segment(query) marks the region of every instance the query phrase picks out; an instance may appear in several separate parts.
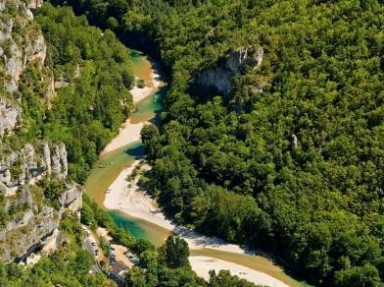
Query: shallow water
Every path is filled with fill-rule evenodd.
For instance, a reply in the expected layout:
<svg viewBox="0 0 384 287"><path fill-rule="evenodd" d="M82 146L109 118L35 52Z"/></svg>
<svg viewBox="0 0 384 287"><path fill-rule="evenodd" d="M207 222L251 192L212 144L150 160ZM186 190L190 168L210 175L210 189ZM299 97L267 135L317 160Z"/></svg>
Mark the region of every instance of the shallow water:
<svg viewBox="0 0 384 287"><path fill-rule="evenodd" d="M85 184L85 190L89 197L97 202L99 206L104 207L103 202L109 187L121 172L127 167L132 164L135 159L141 158L143 151L141 142L137 141L111 152L101 155L97 163L91 172ZM284 270L277 266L269 259L259 256L254 256L220 251L209 249L203 249L199 250L191 250L191 256L195 255L208 256L239 264L270 275L293 287L310 286L293 279L285 274ZM152 223L136 218L131 217L119 211L109 210L108 212L119 226L130 231L135 237L146 239L158 246L162 245L167 237L170 233L170 231ZM148 121L155 121L155 116L162 110L161 99L166 91L166 87L140 101L136 106L136 110L132 114L130 119L132 123L136 123ZM147 86L151 84L152 64L143 54L133 49L130 56L133 63L135 76L144 80Z"/></svg>
<svg viewBox="0 0 384 287"><path fill-rule="evenodd" d="M103 206L103 202L108 188L122 171L133 163L134 160L141 158L143 151L141 141L137 141L120 148L111 152L101 155L94 168L92 169L84 187L87 194L101 206ZM130 116L131 123L136 123L149 121L155 118L156 114L161 111L161 99L165 92L165 87L152 94L138 103L137 103L135 111ZM135 76L145 80L147 86L152 83L151 76L153 67L147 58L138 51L132 50L131 55Z"/></svg>
<svg viewBox="0 0 384 287"><path fill-rule="evenodd" d="M133 218L119 211L112 210L108 212L112 217L119 227L129 230L135 237L145 239L149 241L155 245L155 246L159 247L165 242L166 238L170 235L170 231L152 223L137 218Z"/></svg>
<svg viewBox="0 0 384 287"><path fill-rule="evenodd" d="M84 187L86 193L89 197L97 202L99 206L103 206L105 194L109 187L121 172L130 165L132 164L135 159L140 158L143 152L142 145L140 141L138 141L101 156L94 168L91 171L88 177Z"/></svg>

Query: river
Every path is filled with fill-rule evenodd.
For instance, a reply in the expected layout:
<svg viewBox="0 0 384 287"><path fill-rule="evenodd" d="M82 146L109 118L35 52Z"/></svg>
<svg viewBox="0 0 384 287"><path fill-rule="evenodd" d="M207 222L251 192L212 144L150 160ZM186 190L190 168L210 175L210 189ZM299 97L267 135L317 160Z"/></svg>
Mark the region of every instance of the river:
<svg viewBox="0 0 384 287"><path fill-rule="evenodd" d="M138 140L109 152L102 153L97 163L91 172L86 182L85 187L86 193L102 207L104 207L104 201L106 192L119 175L136 160L141 158L143 151L141 142ZM306 286L310 286L304 283L296 281L285 273L282 268L274 264L270 259L260 256L242 254L210 249L210 248L191 249L191 256L197 258L202 256L240 265L267 274L289 286L295 287ZM157 246L161 246L171 231L163 227L147 221L129 216L119 211L109 209L109 213L118 225L129 230L135 237L147 239ZM130 124L134 125L153 120L162 109L161 104L161 99L165 95L167 87L164 86L137 103L136 104L136 109L132 114L130 118ZM131 58L134 65L134 76L144 80L146 86L152 86L153 74L153 64L149 58L137 51L131 51Z"/></svg>

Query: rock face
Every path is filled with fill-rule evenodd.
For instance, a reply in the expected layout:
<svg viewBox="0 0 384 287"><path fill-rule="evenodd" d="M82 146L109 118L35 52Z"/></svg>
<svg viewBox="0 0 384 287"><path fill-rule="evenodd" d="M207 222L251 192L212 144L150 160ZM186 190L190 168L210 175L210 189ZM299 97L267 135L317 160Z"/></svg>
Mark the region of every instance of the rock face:
<svg viewBox="0 0 384 287"><path fill-rule="evenodd" d="M16 261L20 261L30 252L39 246L41 242L48 236L58 227L60 220L59 213L55 211L52 207L45 206L38 214L34 215L27 211L28 216L24 216L21 221L15 220L7 225L6 229L0 232L1 251L1 260L7 262Z"/></svg>
<svg viewBox="0 0 384 287"><path fill-rule="evenodd" d="M5 0L0 0L0 12L3 12L5 9Z"/></svg>
<svg viewBox="0 0 384 287"><path fill-rule="evenodd" d="M0 259L6 262L17 261L25 261L32 253L41 252L41 250L51 250L40 253L44 255L51 252L53 247L58 245L52 243L52 236L57 229L63 213L67 211L78 214L82 206L82 186L66 181L67 169L67 152L64 144L55 145L45 142L37 150L30 144L26 144L22 149L14 151L3 145L3 157L0 162L0 192L3 198L1 204L7 210L14 209L15 213L10 220L6 222L4 227L0 227ZM48 176L50 176L62 182L60 195L58 199L58 205L53 207L51 199L47 200L41 195L42 191L32 192L34 185ZM51 175L48 172L49 168L53 169ZM48 243L51 247L44 249ZM55 166L54 162L60 163ZM55 151L51 155L51 150Z"/></svg>
<svg viewBox="0 0 384 287"><path fill-rule="evenodd" d="M31 0L28 5L28 9L35 10L36 10L36 9L41 7L43 3L43 0Z"/></svg>
<svg viewBox="0 0 384 287"><path fill-rule="evenodd" d="M3 5L5 12L5 17L0 20L0 41L2 48L1 58L4 62L6 78L7 79L4 84L5 90L11 93L17 91L20 78L20 76L28 64L38 60L39 65L43 65L46 57L46 46L45 41L41 33L33 33L26 28L29 22L33 20L24 3L20 1L13 0L12 4L16 5L23 17L17 17L11 12L7 13L6 4L7 4L5 0ZM18 45L17 39L20 35L24 36L26 45Z"/></svg>
<svg viewBox="0 0 384 287"><path fill-rule="evenodd" d="M77 184L73 184L71 185L67 185L66 190L60 197L60 201L62 208L66 209L74 213L78 212L82 207L82 196L83 192L82 188L78 185Z"/></svg>
<svg viewBox="0 0 384 287"><path fill-rule="evenodd" d="M68 175L68 164L67 153L65 145L62 142L59 147L59 152L60 158L62 165L62 170L61 172L64 178L65 177Z"/></svg>
<svg viewBox="0 0 384 287"><path fill-rule="evenodd" d="M3 137L6 132L11 132L17 128L19 121L20 123L20 118L21 108L18 106L13 106L10 100L0 96L0 138Z"/></svg>
<svg viewBox="0 0 384 287"><path fill-rule="evenodd" d="M47 48L43 35L39 34L41 35L36 36L36 38L32 40L34 41L29 42L27 47L25 50L27 54L24 60L23 64L25 65L28 63L36 61L42 65L44 64L46 58L46 54Z"/></svg>
<svg viewBox="0 0 384 287"><path fill-rule="evenodd" d="M49 175L53 173L57 175L61 178L65 178L68 174L68 168L67 153L65 145L61 143L61 144L55 146L53 155L52 153L51 155L51 150L48 144L49 143L44 143L43 146L43 150L44 162L46 166L46 169Z"/></svg>
<svg viewBox="0 0 384 287"><path fill-rule="evenodd" d="M292 134L292 139L291 143L292 147L293 150L297 148L298 146L298 142L299 144L297 136L294 134Z"/></svg>
<svg viewBox="0 0 384 287"><path fill-rule="evenodd" d="M67 153L65 145L61 143L57 145L49 144L45 141L37 152L31 144L27 144L20 150L16 151L4 149L4 153L3 157L0 161L0 181L6 189L6 194L10 195L12 190L16 189L24 185L34 184L43 178L47 175L51 175L56 177L61 180L64 180L68 174L68 168ZM51 155L51 149L55 149L55 153Z"/></svg>
<svg viewBox="0 0 384 287"><path fill-rule="evenodd" d="M4 143L8 133L15 133L22 124L22 109L23 93L19 89L19 85L22 80L24 91L33 93L36 82L23 75L32 67L36 77L40 82L44 82L41 103L48 108L55 93L54 85L55 81L51 68L45 65L47 50L45 40L37 25L33 25L33 15L29 9L36 9L42 5L42 0L25 1L17 0L0 0L0 174L0 208L7 213L8 219L0 218L0 261L11 262L37 261L40 255L48 255L58 247L63 240L58 229L62 215L66 212L78 213L82 206L82 190L80 186L67 179L68 171L67 151L64 144L44 141L31 144L27 143L14 145ZM50 188L51 182L55 186Z"/></svg>
<svg viewBox="0 0 384 287"><path fill-rule="evenodd" d="M0 138L16 129L20 121L22 95L19 90L19 83L22 78L24 71L30 66L44 67L47 50L47 47L42 33L37 29L35 25L30 25L33 20L33 15L27 8L26 4L20 0L0 0L0 9L1 13L0 22L0 76L2 80L0 82ZM42 68L38 70L42 80L50 79L52 83L54 82L52 72L48 72L48 69ZM55 93L53 85L47 85L45 93L45 98L48 103ZM27 7L36 7L36 5L41 5L41 1L32 1Z"/></svg>
<svg viewBox="0 0 384 287"><path fill-rule="evenodd" d="M50 176L51 172L51 155L49 146L47 142L46 141L43 145L43 154L44 162L46 166L47 171Z"/></svg>
<svg viewBox="0 0 384 287"><path fill-rule="evenodd" d="M196 79L197 85L213 89L222 95L227 96L231 93L232 89L232 79L235 74L240 74L244 73L245 69L249 68L254 69L258 69L262 63L264 52L260 46L256 51L253 51L249 48L240 48L234 52L230 54L223 64L211 69L204 70L198 73Z"/></svg>

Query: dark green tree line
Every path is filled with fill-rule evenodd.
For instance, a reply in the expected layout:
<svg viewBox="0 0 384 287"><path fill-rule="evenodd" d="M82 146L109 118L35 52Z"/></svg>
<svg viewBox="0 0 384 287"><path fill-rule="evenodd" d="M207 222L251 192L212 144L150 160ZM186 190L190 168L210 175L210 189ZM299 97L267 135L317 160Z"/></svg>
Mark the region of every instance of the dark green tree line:
<svg viewBox="0 0 384 287"><path fill-rule="evenodd" d="M153 194L158 196L164 209L182 223L190 224L203 231L218 234L226 239L265 248L277 253L294 269L301 270L317 284L325 286L381 286L383 281L384 215L384 178L383 113L384 95L382 91L384 38L383 32L383 4L379 1L315 1L311 0L289 1L169 1L161 0L129 1L122 5L109 1L99 2L70 0L69 4L75 7L77 12L87 12L92 21L102 26L112 25L122 36L144 35L159 53L163 62L172 74L171 90L167 93L160 137L147 129L143 138L148 157L154 165L146 185ZM197 74L201 71L224 63L230 54L241 47L249 47L250 51L262 46L264 52L262 64L257 69L247 68L233 78L231 95L225 97L196 85Z"/></svg>

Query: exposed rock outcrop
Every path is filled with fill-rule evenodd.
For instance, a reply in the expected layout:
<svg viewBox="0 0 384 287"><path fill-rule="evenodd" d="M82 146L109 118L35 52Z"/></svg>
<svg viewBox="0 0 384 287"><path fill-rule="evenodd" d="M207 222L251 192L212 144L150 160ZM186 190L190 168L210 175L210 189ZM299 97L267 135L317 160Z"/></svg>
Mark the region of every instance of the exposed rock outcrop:
<svg viewBox="0 0 384 287"><path fill-rule="evenodd" d="M51 173L51 154L49 146L47 142L46 141L43 145L43 155L44 161L47 171L50 176Z"/></svg>
<svg viewBox="0 0 384 287"><path fill-rule="evenodd" d="M68 175L68 166L67 151L65 146L62 142L59 147L59 151L61 163L62 165L62 170L61 172L64 178L65 177Z"/></svg>
<svg viewBox="0 0 384 287"><path fill-rule="evenodd" d="M0 162L0 181L9 188L14 187L21 186L25 184L33 184L45 176L45 174L51 175L53 170L54 175L61 179L65 179L68 174L68 168L67 153L65 145L61 143L57 145L51 145L55 152L54 154L51 154L51 148L48 142L44 142L41 149L36 152L35 148L30 144L26 144L20 151L9 151Z"/></svg>
<svg viewBox="0 0 384 287"><path fill-rule="evenodd" d="M67 185L66 191L61 195L60 200L60 201L62 208L66 209L74 213L79 212L82 207L82 196L83 192L82 187L76 184L70 184L72 185Z"/></svg>
<svg viewBox="0 0 384 287"><path fill-rule="evenodd" d="M57 247L61 245L64 240L60 235L57 228L64 212L79 213L82 206L82 187L74 183L65 185L65 190L59 198L60 207L57 209L48 205L47 202L38 208L31 194L27 185L23 186L16 199L9 198L14 201L11 206L23 205L27 208L24 212L19 211L17 216L6 224L5 228L0 229L0 260L7 262L15 261L18 262L30 261L34 262L39 259L39 255L48 255L55 251ZM10 207L8 203L6 208ZM37 254L31 256L33 253Z"/></svg>
<svg viewBox="0 0 384 287"><path fill-rule="evenodd" d="M29 65L44 67L47 50L47 47L43 35L35 26L29 24L33 19L32 13L28 10L26 5L23 1L17 0L0 0L0 9L2 16L0 19L0 75L3 79L0 83L0 139L4 135L15 130L20 122L21 106L22 95L19 91L19 82L23 77L23 73ZM48 104L55 94L52 72L48 72L48 69L42 68L38 70L41 75L39 75L43 81L49 79L53 85L47 85L45 93ZM33 1L27 6L32 8L41 5L42 1ZM36 83L29 83L33 85ZM17 14L14 8L16 8ZM7 4L12 3L12 5Z"/></svg>
<svg viewBox="0 0 384 287"><path fill-rule="evenodd" d="M19 142L13 146L4 137L9 133L15 132L22 124L22 108L23 95L19 89L19 83L23 83L23 91L34 93L36 84L44 83L40 86L41 104L49 108L51 101L55 94L54 84L55 80L51 68L45 65L47 50L45 40L37 25L32 25L33 15L28 9L36 9L42 5L42 0L23 1L19 0L0 0L0 75L2 79L0 83L0 205L9 216L6 220L0 218L0 260L7 262L19 262L28 260L36 263L41 255L51 254L64 240L57 229L63 214L67 212L78 213L82 206L82 190L80 186L67 180L68 171L67 150L63 143L39 142L32 144ZM33 68L34 78L24 76Z"/></svg>
<svg viewBox="0 0 384 287"><path fill-rule="evenodd" d="M298 142L299 144L297 136L293 133L292 136L292 143L291 141L292 149L295 150L298 146Z"/></svg>
<svg viewBox="0 0 384 287"><path fill-rule="evenodd" d="M59 213L49 206L44 206L41 212L35 215L29 211L25 213L24 217L20 220L15 220L7 224L7 228L0 232L1 260L7 262L23 260L25 256L32 250L36 248L45 237L49 236L58 227L60 220Z"/></svg>
<svg viewBox="0 0 384 287"><path fill-rule="evenodd" d="M51 160L51 170L60 177L63 178L67 177L68 171L67 152L64 144L60 144L55 147L55 153L52 155Z"/></svg>
<svg viewBox="0 0 384 287"><path fill-rule="evenodd" d="M15 43L11 43L10 45L10 49L11 53L7 55L4 55L5 65L5 72L9 79L8 81L5 81L5 89L9 92L15 92L18 88L18 84L20 77L20 75L23 69L23 63L21 57L22 57L22 53L18 47Z"/></svg>
<svg viewBox="0 0 384 287"><path fill-rule="evenodd" d="M7 186L0 181L0 196L5 196L7 192L8 188Z"/></svg>
<svg viewBox="0 0 384 287"><path fill-rule="evenodd" d="M64 244L68 240L64 237L63 237L59 230L55 228L51 235L49 235L41 241L41 245L36 247L36 249L32 251L28 254L25 254L24 259L25 257L25 263L28 265L33 265L37 263L40 259L43 256L47 256L53 254L58 248Z"/></svg>
<svg viewBox="0 0 384 287"><path fill-rule="evenodd" d="M20 121L21 108L20 107L16 105L12 105L11 101L5 98L0 96L0 138L3 137L6 132L10 132L16 129L17 128Z"/></svg>
<svg viewBox="0 0 384 287"><path fill-rule="evenodd" d="M13 219L7 222L4 229L0 229L0 246L8 246L9 251L0 254L0 259L7 261L11 261L14 259L21 260L27 256L26 254L44 246L41 240L51 233L57 228L62 214L67 210L73 213L78 213L82 206L82 190L80 186L74 183L65 183L61 189L63 190L58 200L59 205L55 209L49 205L53 203L52 201L43 199L39 191L35 195L31 193L31 186L48 175L47 171L51 168L54 172L50 176L59 178L59 180L64 181L68 172L67 153L64 144L54 145L44 141L40 149L36 149L30 144L26 144L22 149L14 151L9 147L2 145L3 151L3 157L0 162L0 191L3 196L2 204L6 211L12 209L16 211ZM51 154L51 148L56 152ZM34 196L38 196L37 203Z"/></svg>
<svg viewBox="0 0 384 287"><path fill-rule="evenodd" d="M61 168L60 151L60 150L58 146L56 146L55 151L51 158L52 165L51 166L52 172L57 173L55 174L60 174L62 166Z"/></svg>
<svg viewBox="0 0 384 287"><path fill-rule="evenodd" d="M212 88L222 95L227 96L231 93L233 87L232 84L232 79L235 74L242 74L247 68L254 69L258 69L262 63L264 53L263 49L260 47L254 51L250 48L240 48L234 52L230 54L226 60L221 64L216 67L209 69L204 70L198 73L197 76L196 81L198 85L208 88Z"/></svg>
<svg viewBox="0 0 384 287"><path fill-rule="evenodd" d="M25 50L26 54L23 64L25 65L26 64L34 61L38 61L41 65L44 64L46 58L46 54L47 48L43 35L39 34L33 41L28 42L28 45Z"/></svg>
<svg viewBox="0 0 384 287"><path fill-rule="evenodd" d="M0 0L0 12L3 12L5 9L5 5L6 1L4 0Z"/></svg>
<svg viewBox="0 0 384 287"><path fill-rule="evenodd" d="M13 15L11 12L7 13L6 5L6 1L4 1L2 7L4 7L4 16L0 20L0 43L2 47L2 51L1 56L4 63L4 71L7 76L7 80L3 83L5 90L11 93L17 91L21 74L26 67L28 63L38 60L40 65L43 65L46 57L46 45L43 37L39 30L35 34L27 28L29 22L32 21L31 15L23 2L19 1L13 1L12 4L16 5L22 17L19 15ZM26 45L17 45L19 36L24 36Z"/></svg>
<svg viewBox="0 0 384 287"><path fill-rule="evenodd" d="M36 10L36 9L41 7L43 3L43 0L31 0L28 5L28 9L35 10Z"/></svg>

